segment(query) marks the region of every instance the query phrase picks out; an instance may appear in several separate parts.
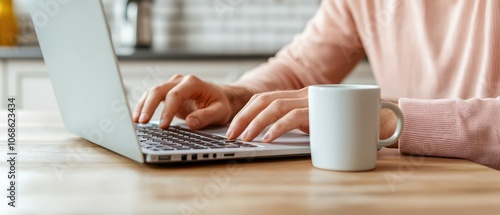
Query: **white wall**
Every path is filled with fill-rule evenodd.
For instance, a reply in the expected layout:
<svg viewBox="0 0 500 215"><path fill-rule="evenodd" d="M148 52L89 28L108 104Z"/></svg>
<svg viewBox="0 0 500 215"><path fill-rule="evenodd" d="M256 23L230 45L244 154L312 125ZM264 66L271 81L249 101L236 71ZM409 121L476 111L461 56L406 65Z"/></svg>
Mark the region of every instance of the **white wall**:
<svg viewBox="0 0 500 215"><path fill-rule="evenodd" d="M153 19L152 23L154 31L153 39L155 48L160 49L175 48L196 49L200 48L207 49L229 49L256 50L274 52L278 50L284 45L291 41L294 35L301 32L309 19L313 16L319 5L319 0L155 0L153 8ZM20 40L21 44L36 44L36 39L29 14L27 5L25 0L15 0L16 13L21 31ZM127 0L103 0L112 31L116 34L120 29L118 17L122 17L120 7L124 5ZM119 44L118 37L114 36L115 43Z"/></svg>

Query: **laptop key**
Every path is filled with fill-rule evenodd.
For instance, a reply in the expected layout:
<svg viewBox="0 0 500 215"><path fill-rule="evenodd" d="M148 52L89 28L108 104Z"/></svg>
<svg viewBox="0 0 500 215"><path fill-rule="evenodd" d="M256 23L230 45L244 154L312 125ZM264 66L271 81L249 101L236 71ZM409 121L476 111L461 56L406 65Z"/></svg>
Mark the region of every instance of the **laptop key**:
<svg viewBox="0 0 500 215"><path fill-rule="evenodd" d="M172 126L167 129L161 129L155 125L148 127L143 127L137 128L140 145L143 147L149 147L150 149L171 150L209 149L231 148L248 147L257 147L259 146L240 142L236 140L228 140L224 137L211 134L207 134L200 132L182 128L183 127Z"/></svg>

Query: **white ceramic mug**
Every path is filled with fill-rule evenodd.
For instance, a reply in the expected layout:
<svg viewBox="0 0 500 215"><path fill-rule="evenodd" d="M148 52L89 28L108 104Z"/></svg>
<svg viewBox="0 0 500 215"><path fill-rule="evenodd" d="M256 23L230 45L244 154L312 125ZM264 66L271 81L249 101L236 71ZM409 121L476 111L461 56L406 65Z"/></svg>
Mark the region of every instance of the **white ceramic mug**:
<svg viewBox="0 0 500 215"><path fill-rule="evenodd" d="M361 171L375 169L378 148L394 144L399 138L403 130L404 119L403 114L399 107L391 103L381 103L380 94L380 87L371 85L318 85L310 86L308 90L309 96L309 119L312 165L321 169L341 171ZM380 126L379 121L381 108L387 108L392 110L397 116L397 127L395 133L389 138L385 140L379 140L379 134Z"/></svg>

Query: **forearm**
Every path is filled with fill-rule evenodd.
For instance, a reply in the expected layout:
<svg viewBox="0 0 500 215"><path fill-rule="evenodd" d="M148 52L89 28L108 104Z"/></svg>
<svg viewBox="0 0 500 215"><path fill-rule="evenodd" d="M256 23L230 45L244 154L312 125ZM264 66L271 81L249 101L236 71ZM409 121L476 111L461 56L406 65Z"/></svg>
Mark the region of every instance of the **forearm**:
<svg viewBox="0 0 500 215"><path fill-rule="evenodd" d="M267 62L248 72L241 78L232 85L243 86L255 93L279 90L297 90L313 84L339 84L365 55L357 30L351 15L346 1L322 1L321 5L318 11L308 24L303 32L295 37L293 41L282 49L272 58Z"/></svg>
<svg viewBox="0 0 500 215"><path fill-rule="evenodd" d="M399 148L401 153L408 154L460 158L467 159L500 170L500 117L498 114L500 111L500 98L495 99L472 99L468 100L454 99L429 100L409 99L400 99L399 104L405 116L405 126L403 134L399 142Z"/></svg>

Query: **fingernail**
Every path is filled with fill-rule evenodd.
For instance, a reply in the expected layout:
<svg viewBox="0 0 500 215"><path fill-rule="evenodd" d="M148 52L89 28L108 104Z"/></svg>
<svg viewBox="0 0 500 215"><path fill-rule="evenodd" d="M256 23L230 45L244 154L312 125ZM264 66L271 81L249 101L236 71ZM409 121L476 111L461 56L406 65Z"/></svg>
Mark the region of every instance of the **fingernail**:
<svg viewBox="0 0 500 215"><path fill-rule="evenodd" d="M266 133L263 138L263 141L269 141L272 137L273 136L269 133Z"/></svg>
<svg viewBox="0 0 500 215"><path fill-rule="evenodd" d="M164 119L161 119L160 122L160 126L163 127L165 126L166 122Z"/></svg>
<svg viewBox="0 0 500 215"><path fill-rule="evenodd" d="M226 133L226 137L228 138L232 138L233 134L233 129L231 128L230 127Z"/></svg>
<svg viewBox="0 0 500 215"><path fill-rule="evenodd" d="M143 114L145 113L141 114L140 121L141 122L145 122L147 119L147 114Z"/></svg>
<svg viewBox="0 0 500 215"><path fill-rule="evenodd" d="M134 112L133 114L133 118L136 119L139 115L139 113L138 112Z"/></svg>
<svg viewBox="0 0 500 215"><path fill-rule="evenodd" d="M190 118L188 123L193 127L198 128L200 124L199 120L196 118Z"/></svg>

